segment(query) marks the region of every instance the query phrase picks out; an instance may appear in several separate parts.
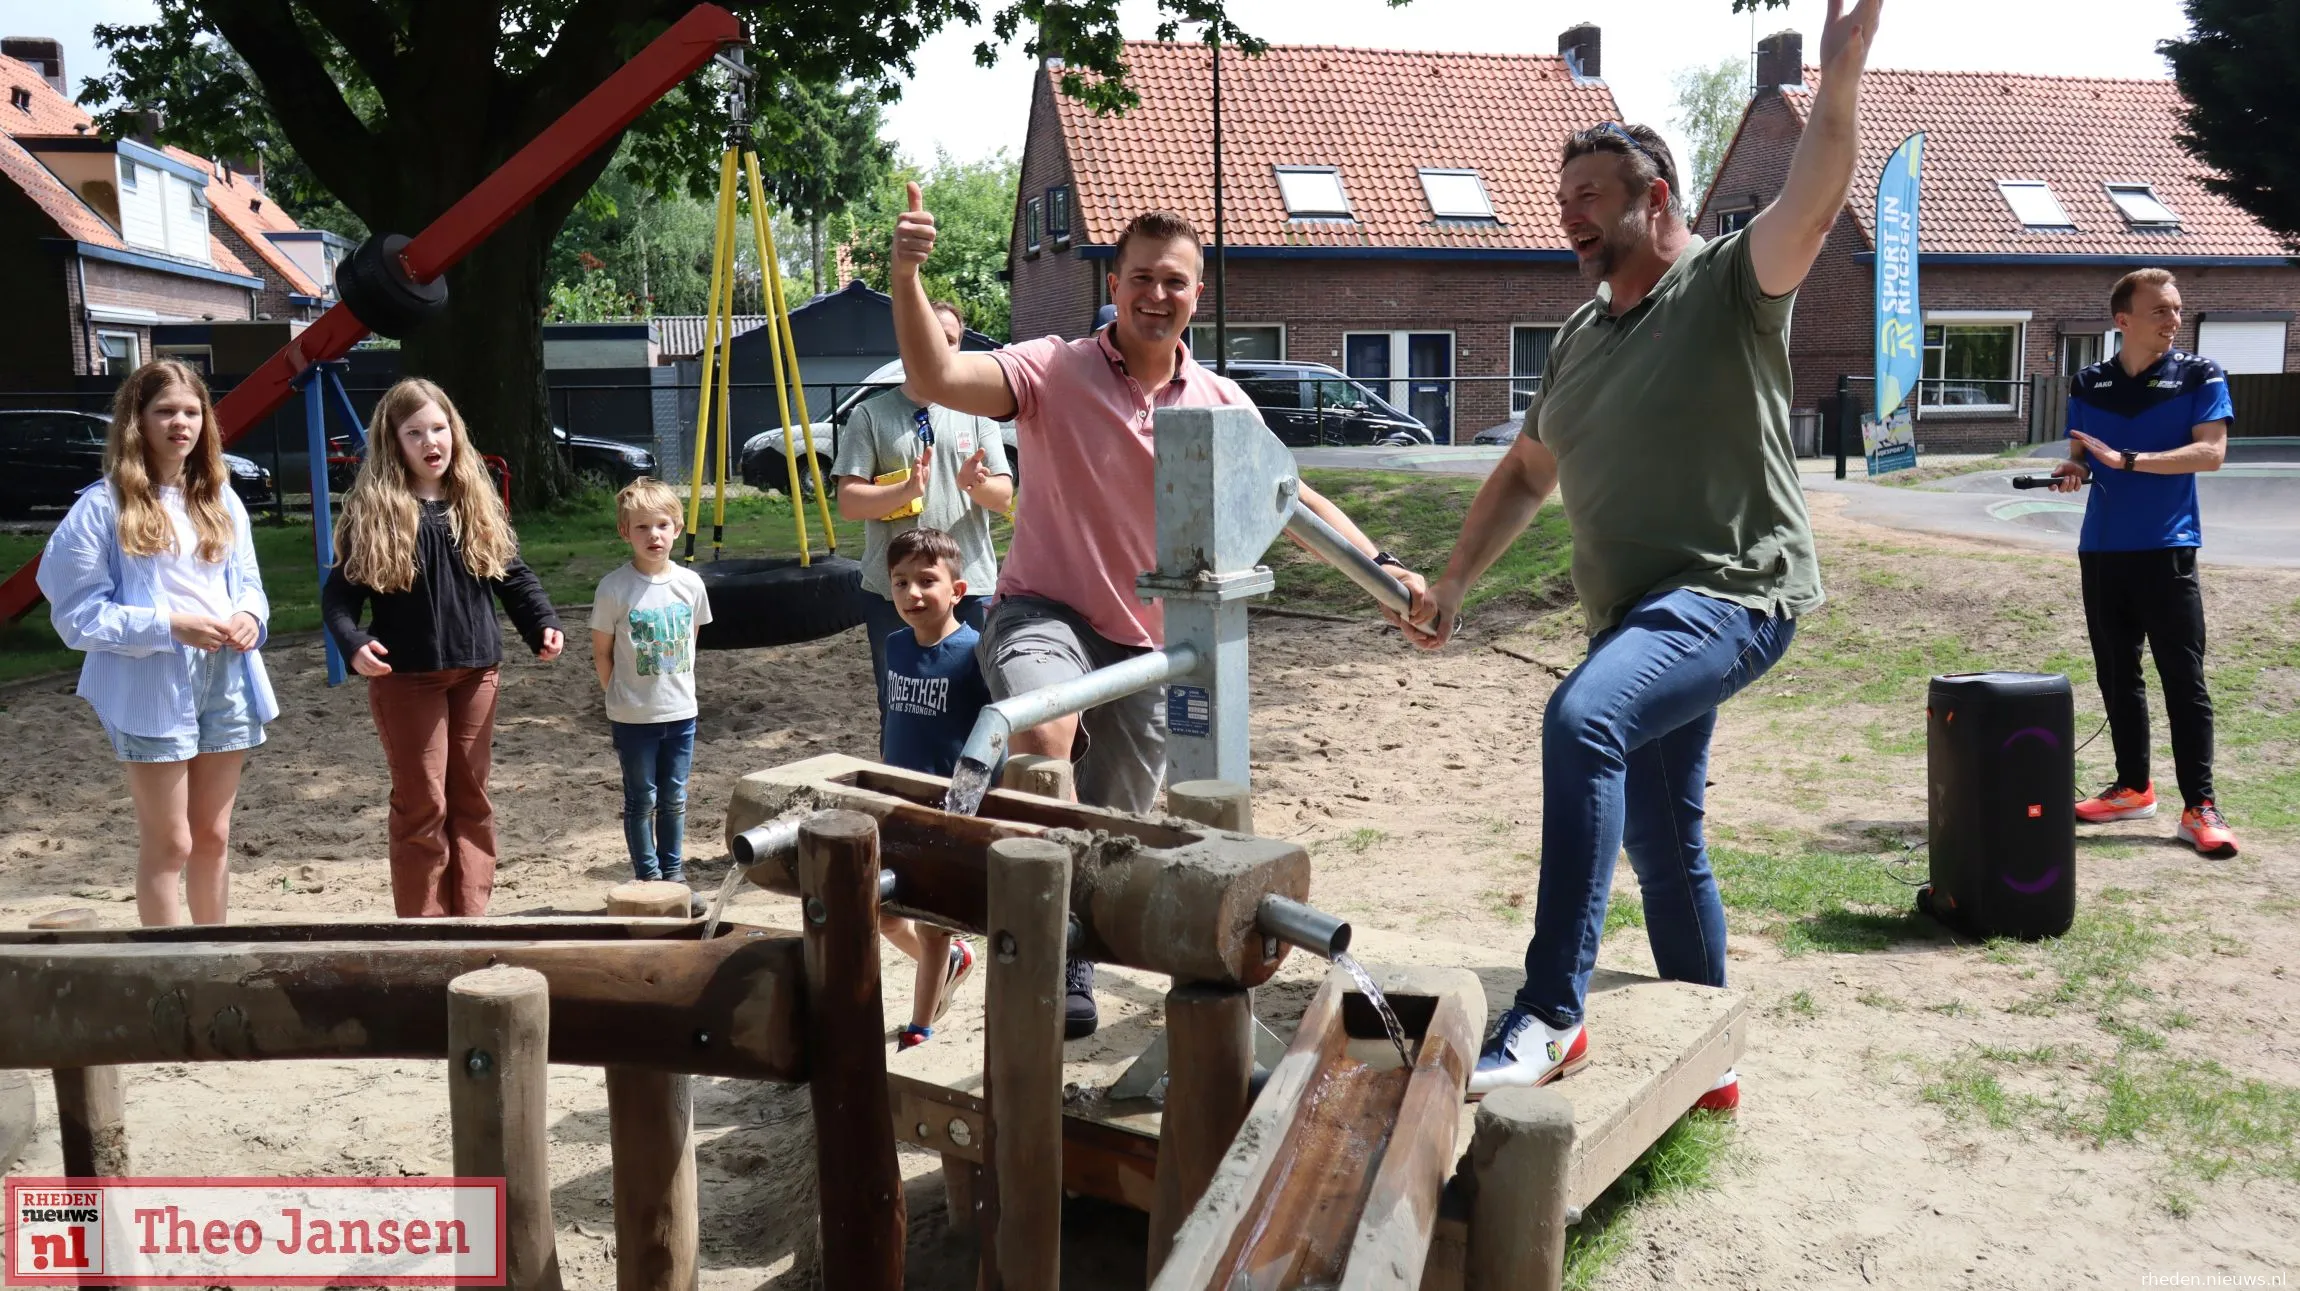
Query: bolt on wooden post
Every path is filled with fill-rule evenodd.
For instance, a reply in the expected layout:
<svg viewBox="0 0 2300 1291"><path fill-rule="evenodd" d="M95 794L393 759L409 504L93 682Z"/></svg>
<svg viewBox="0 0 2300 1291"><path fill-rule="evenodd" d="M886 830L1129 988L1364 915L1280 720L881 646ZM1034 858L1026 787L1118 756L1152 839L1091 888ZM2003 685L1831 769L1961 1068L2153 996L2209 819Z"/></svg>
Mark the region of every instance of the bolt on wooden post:
<svg viewBox="0 0 2300 1291"><path fill-rule="evenodd" d="M899 1291L903 1280L907 1223L906 1204L894 1145L879 958L879 854L876 822L859 812L835 811L814 816L801 827L797 868L802 898L810 1098L816 1123L823 1291Z"/></svg>
<svg viewBox="0 0 2300 1291"><path fill-rule="evenodd" d="M542 972L500 964L458 976L449 983L447 1008L450 1106L454 1172L463 1177L503 1177L506 1185L506 1284L513 1291L558 1291L562 1284L556 1251L548 1159L549 984Z"/></svg>

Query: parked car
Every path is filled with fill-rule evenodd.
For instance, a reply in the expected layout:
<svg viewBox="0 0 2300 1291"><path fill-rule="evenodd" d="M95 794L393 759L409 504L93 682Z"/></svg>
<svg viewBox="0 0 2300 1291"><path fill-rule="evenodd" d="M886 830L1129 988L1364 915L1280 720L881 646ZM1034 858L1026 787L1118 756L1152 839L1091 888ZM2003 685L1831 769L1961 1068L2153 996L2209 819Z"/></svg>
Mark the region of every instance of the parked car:
<svg viewBox="0 0 2300 1291"><path fill-rule="evenodd" d="M1473 445L1486 446L1506 446L1514 442L1522 433L1523 421L1521 416L1478 432L1472 439Z"/></svg>
<svg viewBox="0 0 2300 1291"><path fill-rule="evenodd" d="M583 483L607 489L620 489L640 477L656 475L656 460L651 450L622 441L585 435L572 435L555 424L550 429L571 470ZM331 492L341 492L350 489L361 457L348 435L336 433L329 436L328 480Z"/></svg>
<svg viewBox="0 0 2300 1291"><path fill-rule="evenodd" d="M800 441L799 452L786 460L784 431L779 425L747 439L738 451L736 474L742 482L758 489L784 492L786 496L810 499L814 496L813 476L804 457L805 440ZM836 455L836 441L856 405L883 390L901 385L904 367L898 359L873 370L860 385L842 396L828 417L810 422L811 439L824 483L829 484ZM998 423L1011 470L1018 488L1022 476L1015 428L1011 421ZM798 467L798 480L792 481L789 477L792 462Z"/></svg>
<svg viewBox="0 0 2300 1291"><path fill-rule="evenodd" d="M1228 375L1237 382L1262 412L1264 421L1283 442L1294 447L1375 445L1386 446L1431 445L1433 433L1419 420L1395 408L1365 384L1332 367L1320 364L1235 360L1228 364Z"/></svg>
<svg viewBox="0 0 2300 1291"><path fill-rule="evenodd" d="M103 415L69 410L0 410L0 513L17 514L40 507L67 508L81 490L102 475L102 457L111 419ZM250 509L272 502L274 485L270 472L248 458L226 452L224 457L235 492Z"/></svg>

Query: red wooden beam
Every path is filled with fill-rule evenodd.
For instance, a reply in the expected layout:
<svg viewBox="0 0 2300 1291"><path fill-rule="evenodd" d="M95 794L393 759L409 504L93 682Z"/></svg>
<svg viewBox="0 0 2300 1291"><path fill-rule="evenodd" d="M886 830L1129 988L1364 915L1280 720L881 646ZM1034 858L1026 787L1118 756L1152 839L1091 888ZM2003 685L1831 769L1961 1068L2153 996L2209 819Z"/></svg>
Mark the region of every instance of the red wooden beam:
<svg viewBox="0 0 2300 1291"><path fill-rule="evenodd" d="M726 46L742 40L740 22L724 8L699 4L594 89L412 239L402 253L402 261L416 282L432 282ZM237 440L291 397L296 379L310 364L340 359L369 333L346 305L334 305L217 403L218 428L226 445ZM36 557L0 584L0 622L14 623L39 602Z"/></svg>

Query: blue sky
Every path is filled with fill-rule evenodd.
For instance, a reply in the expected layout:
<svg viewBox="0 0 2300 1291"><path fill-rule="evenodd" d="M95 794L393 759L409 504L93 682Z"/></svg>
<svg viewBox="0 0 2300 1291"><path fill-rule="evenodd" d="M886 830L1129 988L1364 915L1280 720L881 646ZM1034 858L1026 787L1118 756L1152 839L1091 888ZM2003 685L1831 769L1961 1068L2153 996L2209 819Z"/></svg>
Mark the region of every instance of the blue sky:
<svg viewBox="0 0 2300 1291"><path fill-rule="evenodd" d="M1232 0L1231 13L1239 26L1271 41L1397 48L1555 53L1557 33L1586 19L1603 26L1604 72L1626 117L1657 124L1683 152L1683 141L1669 125L1672 73L1746 54L1753 37L1787 27L1804 32L1809 57L1817 47L1825 0L1800 0L1752 18L1731 13L1729 0L1579 0L1571 4L1485 0L1418 0L1396 9L1379 0ZM2180 0L1890 0L1872 64L1890 67L2132 77L2165 76L2155 44L2186 30ZM983 31L951 28L929 40L914 60L918 73L889 115L890 132L907 155L927 161L939 146L964 159L1004 148L1019 152L1030 93L1030 66L1014 47L992 70L975 67L971 52ZM102 63L90 31L97 22L145 22L155 10L149 0L0 0L0 35L54 35L66 45L67 70L75 85ZM1158 21L1155 0L1121 0L1124 28L1131 36L1150 37Z"/></svg>

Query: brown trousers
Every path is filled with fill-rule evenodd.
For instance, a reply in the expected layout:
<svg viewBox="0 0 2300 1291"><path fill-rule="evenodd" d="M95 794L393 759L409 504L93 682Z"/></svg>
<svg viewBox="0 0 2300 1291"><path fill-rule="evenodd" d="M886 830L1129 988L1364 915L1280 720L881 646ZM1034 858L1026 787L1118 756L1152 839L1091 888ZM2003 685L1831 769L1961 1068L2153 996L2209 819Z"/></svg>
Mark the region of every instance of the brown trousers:
<svg viewBox="0 0 2300 1291"><path fill-rule="evenodd" d="M487 913L497 856L488 786L498 685L497 669L491 667L391 674L369 680L370 708L390 769L389 855L395 911L399 917L477 917Z"/></svg>

